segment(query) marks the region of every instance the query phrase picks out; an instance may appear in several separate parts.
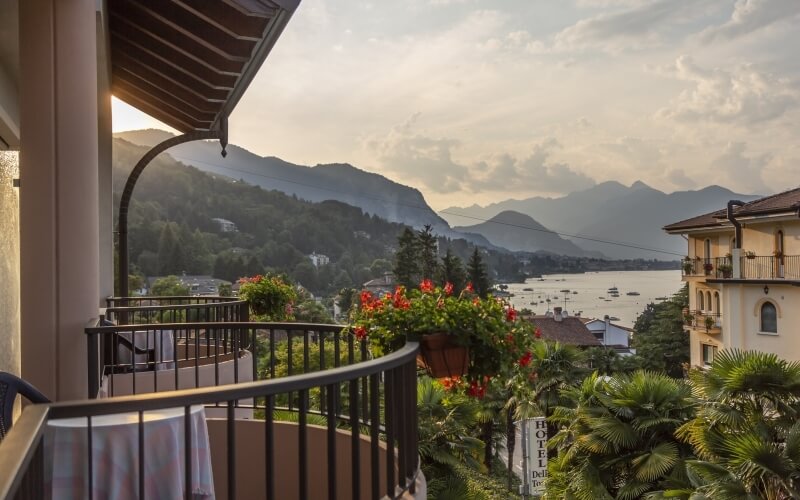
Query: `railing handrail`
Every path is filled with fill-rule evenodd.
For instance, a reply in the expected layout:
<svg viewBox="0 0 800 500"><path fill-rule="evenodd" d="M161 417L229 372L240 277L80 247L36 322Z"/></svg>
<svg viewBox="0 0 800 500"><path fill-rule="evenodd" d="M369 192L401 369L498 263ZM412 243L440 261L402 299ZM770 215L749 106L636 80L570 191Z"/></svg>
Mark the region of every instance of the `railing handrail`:
<svg viewBox="0 0 800 500"><path fill-rule="evenodd" d="M215 300L221 303L241 300L237 297L233 296L191 295L169 296L155 296L144 295L140 296L112 296L106 297L106 301L137 300L197 300L201 299L210 300Z"/></svg>
<svg viewBox="0 0 800 500"><path fill-rule="evenodd" d="M237 328L256 329L293 330L326 331L340 331L348 326L344 324L328 324L285 322L255 322L243 321L227 322L223 321L217 322L182 322L164 323L130 324L99 326L99 319L93 318L84 330L86 335L109 333L115 333L120 331L161 330L175 329L179 330L188 329L192 330L203 329L233 329Z"/></svg>
<svg viewBox="0 0 800 500"><path fill-rule="evenodd" d="M110 306L106 308L106 312L136 312L147 311L174 310L179 307L181 310L198 309L220 307L229 307L231 306L247 304L247 302L243 300L236 300L234 301L217 302L207 303L177 304L155 305L120 306Z"/></svg>
<svg viewBox="0 0 800 500"><path fill-rule="evenodd" d="M213 387L196 388L101 399L92 399L49 404L53 418L68 418L86 416L90 412L92 416L140 411L150 411L168 408L205 404L209 402L229 401L274 395L350 381L395 368L416 358L419 348L418 342L407 342L401 349L385 356L325 370L253 382L243 382Z"/></svg>
<svg viewBox="0 0 800 500"><path fill-rule="evenodd" d="M27 406L22 414L0 444L0 498L11 498L11 494L18 490L25 474L39 447L38 445L43 436L46 423L49 417L50 406L45 404Z"/></svg>

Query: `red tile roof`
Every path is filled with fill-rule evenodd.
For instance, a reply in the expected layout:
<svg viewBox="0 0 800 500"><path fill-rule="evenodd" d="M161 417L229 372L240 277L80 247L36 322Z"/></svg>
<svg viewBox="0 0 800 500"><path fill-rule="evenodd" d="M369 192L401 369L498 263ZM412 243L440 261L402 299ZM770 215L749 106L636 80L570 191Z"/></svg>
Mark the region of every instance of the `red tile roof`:
<svg viewBox="0 0 800 500"><path fill-rule="evenodd" d="M568 344L580 346L597 346L602 344L591 332L579 318L571 316L564 318L560 321L556 321L553 317L541 316L534 316L531 319L536 327L541 330L542 338L546 340L557 341L564 344Z"/></svg>
<svg viewBox="0 0 800 500"><path fill-rule="evenodd" d="M734 209L734 216L751 216L764 215L783 212L800 211L800 187L791 190L754 200ZM718 227L727 223L726 214L726 209L719 210L674 223L663 227L664 231L676 231L708 227Z"/></svg>

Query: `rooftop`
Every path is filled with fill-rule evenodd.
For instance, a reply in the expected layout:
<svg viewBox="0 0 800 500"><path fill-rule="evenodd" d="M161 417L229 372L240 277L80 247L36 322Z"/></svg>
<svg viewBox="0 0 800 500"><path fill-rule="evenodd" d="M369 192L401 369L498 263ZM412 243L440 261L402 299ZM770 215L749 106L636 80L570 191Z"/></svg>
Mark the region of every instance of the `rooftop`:
<svg viewBox="0 0 800 500"><path fill-rule="evenodd" d="M598 346L602 344L591 332L580 318L572 316L563 317L559 320L551 316L537 315L531 318L534 323L541 331L542 339L568 344L580 346Z"/></svg>
<svg viewBox="0 0 800 500"><path fill-rule="evenodd" d="M775 214L786 212L797 212L800 208L800 187L794 189L761 198L734 208L734 216L759 216ZM666 232L677 232L684 230L711 227L719 227L727 224L725 208L673 223L663 227Z"/></svg>

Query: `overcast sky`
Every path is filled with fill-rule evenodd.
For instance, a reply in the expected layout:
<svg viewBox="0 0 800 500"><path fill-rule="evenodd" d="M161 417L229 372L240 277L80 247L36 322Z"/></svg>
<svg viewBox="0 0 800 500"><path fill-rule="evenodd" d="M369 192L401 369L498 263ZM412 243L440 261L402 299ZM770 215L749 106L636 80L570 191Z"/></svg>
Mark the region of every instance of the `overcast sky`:
<svg viewBox="0 0 800 500"><path fill-rule="evenodd" d="M434 208L571 192L609 179L629 184L639 179L666 192L719 184L744 193L767 193L800 186L800 0L302 0L298 11L230 119L230 141L254 152L304 164L347 162L420 189ZM157 124L116 102L114 130L125 130Z"/></svg>

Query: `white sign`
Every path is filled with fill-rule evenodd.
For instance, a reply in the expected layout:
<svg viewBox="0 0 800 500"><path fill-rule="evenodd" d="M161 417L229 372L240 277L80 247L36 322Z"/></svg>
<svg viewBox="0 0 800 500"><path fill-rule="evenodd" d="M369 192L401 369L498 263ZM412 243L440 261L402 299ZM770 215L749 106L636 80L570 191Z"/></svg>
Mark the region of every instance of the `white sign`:
<svg viewBox="0 0 800 500"><path fill-rule="evenodd" d="M528 478L527 483L529 486L528 493L535 495L541 495L544 491L544 481L547 476L547 464L548 460L546 443L548 438L547 431L547 426L545 417L536 417L538 418L527 419L524 424L525 425L524 434L526 438L526 460Z"/></svg>

